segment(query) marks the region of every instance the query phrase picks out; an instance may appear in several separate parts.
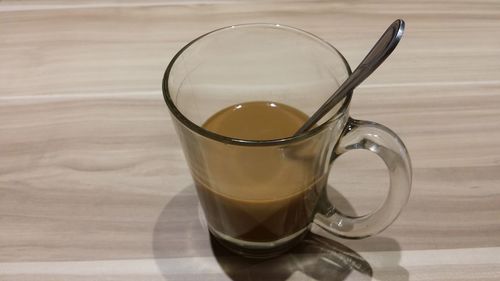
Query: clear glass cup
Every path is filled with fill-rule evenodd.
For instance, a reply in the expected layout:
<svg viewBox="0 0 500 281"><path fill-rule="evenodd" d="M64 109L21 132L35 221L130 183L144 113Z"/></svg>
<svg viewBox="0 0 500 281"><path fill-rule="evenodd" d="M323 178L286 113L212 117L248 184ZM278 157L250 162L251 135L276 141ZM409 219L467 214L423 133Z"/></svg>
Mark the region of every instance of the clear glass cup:
<svg viewBox="0 0 500 281"><path fill-rule="evenodd" d="M350 67L342 55L331 45L310 33L290 27L276 24L246 24L222 28L200 36L181 49L170 62L163 78L163 93L174 123L204 211L209 230L218 241L232 251L251 257L268 257L282 253L302 239L313 223L336 235L347 238L363 238L380 232L394 221L408 200L411 184L411 164L407 150L398 136L389 129L373 122L356 120L349 117L350 96L340 103L311 130L297 136L272 140L248 140L231 138L206 130L202 126L207 119L222 109L234 105L252 101L278 102L299 109L310 116L339 86L351 73ZM390 178L390 189L382 206L367 215L359 217L347 216L327 202L326 193L327 180L334 160L340 155L352 149L365 149L379 155L388 167Z"/></svg>

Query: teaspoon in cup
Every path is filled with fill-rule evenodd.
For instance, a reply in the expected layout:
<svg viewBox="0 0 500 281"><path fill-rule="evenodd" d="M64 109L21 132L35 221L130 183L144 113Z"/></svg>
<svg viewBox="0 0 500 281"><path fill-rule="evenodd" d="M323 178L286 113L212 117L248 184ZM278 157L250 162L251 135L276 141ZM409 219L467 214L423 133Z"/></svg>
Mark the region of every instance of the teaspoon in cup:
<svg viewBox="0 0 500 281"><path fill-rule="evenodd" d="M385 60L392 52L398 44L404 33L405 24L402 19L398 19L391 24L359 65L334 93L299 129L294 135L294 137L310 129L329 111L339 102L343 99L355 88L361 83L382 64Z"/></svg>

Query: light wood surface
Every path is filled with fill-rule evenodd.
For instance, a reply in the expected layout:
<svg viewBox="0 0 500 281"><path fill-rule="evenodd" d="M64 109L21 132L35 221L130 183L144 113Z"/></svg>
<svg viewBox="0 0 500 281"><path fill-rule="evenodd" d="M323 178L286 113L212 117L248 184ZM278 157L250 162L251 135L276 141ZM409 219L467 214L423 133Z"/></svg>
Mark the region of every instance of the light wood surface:
<svg viewBox="0 0 500 281"><path fill-rule="evenodd" d="M80 1L0 1L0 280L385 280L500 280L500 83L500 1L290 1ZM321 246L330 256L325 258L323 253L312 254L300 248L280 259L257 263L228 258L223 250L212 244L202 222L196 196L182 152L161 94L161 80L165 67L176 51L193 38L218 27L247 22L275 22L295 26L319 35L336 46L353 66L361 60L386 26L396 18L404 18L407 24L405 37L391 58L359 88L352 102L351 113L355 118L377 121L393 129L406 143L413 161L414 181L410 201L398 220L384 232L368 239L353 241L335 238L318 230L306 242ZM335 203L351 212L363 213L378 206L383 199L387 181L385 167L374 156L364 153L352 153L341 158L335 165Z"/></svg>

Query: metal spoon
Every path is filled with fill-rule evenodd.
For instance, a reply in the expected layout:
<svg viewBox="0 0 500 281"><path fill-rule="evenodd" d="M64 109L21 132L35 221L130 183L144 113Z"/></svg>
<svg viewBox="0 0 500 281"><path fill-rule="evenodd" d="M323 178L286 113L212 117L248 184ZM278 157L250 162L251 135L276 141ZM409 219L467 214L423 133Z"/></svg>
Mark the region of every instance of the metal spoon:
<svg viewBox="0 0 500 281"><path fill-rule="evenodd" d="M343 99L355 88L380 66L386 58L390 55L397 45L402 37L405 25L404 20L398 19L391 24L359 65L348 78L320 108L314 113L294 135L294 137L310 129L315 124L339 102Z"/></svg>

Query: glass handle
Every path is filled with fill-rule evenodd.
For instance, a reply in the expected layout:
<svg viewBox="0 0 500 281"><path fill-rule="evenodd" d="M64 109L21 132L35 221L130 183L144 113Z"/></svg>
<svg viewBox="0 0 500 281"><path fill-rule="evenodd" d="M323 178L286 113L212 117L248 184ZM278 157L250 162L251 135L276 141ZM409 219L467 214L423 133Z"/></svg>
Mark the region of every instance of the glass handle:
<svg viewBox="0 0 500 281"><path fill-rule="evenodd" d="M390 186L389 191L385 200L381 207L366 215L360 216L348 216L333 207L316 214L314 221L318 226L333 234L341 237L354 239L363 238L379 233L390 225L397 217L408 200L411 188L412 172L410 159L406 148L403 143L397 135L385 126L373 122L356 120L350 118L346 127L332 155L331 162L344 153L356 149L363 149L368 150L378 155L385 163L389 171L390 181Z"/></svg>

